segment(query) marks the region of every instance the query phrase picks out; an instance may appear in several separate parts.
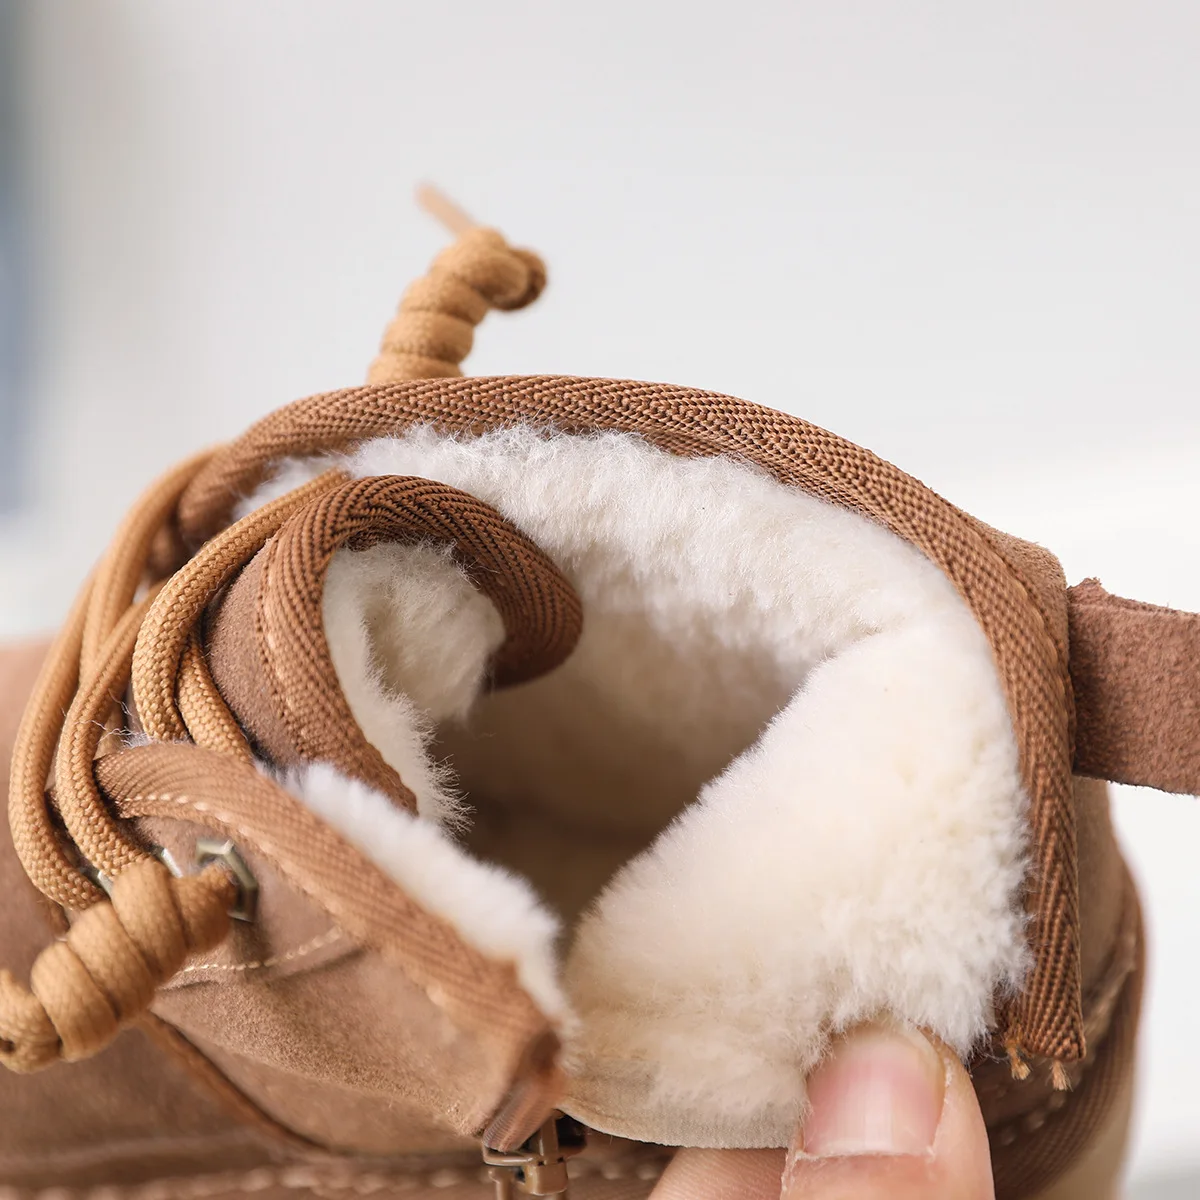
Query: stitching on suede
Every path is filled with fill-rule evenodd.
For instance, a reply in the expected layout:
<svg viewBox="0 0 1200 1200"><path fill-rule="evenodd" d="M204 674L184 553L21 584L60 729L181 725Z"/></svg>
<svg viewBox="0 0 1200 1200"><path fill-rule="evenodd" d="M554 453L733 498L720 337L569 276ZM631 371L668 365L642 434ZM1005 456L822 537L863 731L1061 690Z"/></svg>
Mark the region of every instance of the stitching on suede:
<svg viewBox="0 0 1200 1200"><path fill-rule="evenodd" d="M448 1167L403 1173L349 1175L338 1173L325 1174L311 1166L287 1166L280 1168L258 1167L239 1175L222 1175L162 1180L124 1187L105 1185L81 1189L62 1187L27 1189L0 1186L0 1200L204 1200L209 1197L254 1193L278 1187L290 1191L308 1191L317 1195L350 1193L367 1197L387 1189L444 1188L471 1182L490 1183L488 1170L474 1167ZM601 1162L574 1160L570 1170L573 1179L597 1175L607 1180L631 1179L654 1180L660 1176L670 1155L662 1154L627 1162L613 1160Z"/></svg>
<svg viewBox="0 0 1200 1200"><path fill-rule="evenodd" d="M212 817L226 830L257 844L263 857L281 869L286 876L293 870L289 856L277 847L261 844L261 840L236 817L224 809L193 798L186 793L160 792L146 792L123 798L131 806L141 803L165 803L181 807L189 807L195 811ZM444 990L427 983L420 985L422 992L435 1007L444 1011L447 1003ZM339 899L326 897L319 903L336 921L345 914L348 906ZM386 953L380 946L367 941L367 947ZM480 951L472 951L482 961L488 961ZM6 1199L0 1190L0 1200Z"/></svg>
<svg viewBox="0 0 1200 1200"><path fill-rule="evenodd" d="M130 806L140 803L166 803L181 807L187 807L213 818L226 830L257 844L261 841L252 829L246 826L238 817L224 809L193 798L185 793L163 792L146 792L124 798ZM257 845L263 857L272 862L287 874L294 869L287 853L280 851L277 847ZM345 904L327 899L321 904L334 917L345 910ZM437 998L435 989L424 986L423 991L440 1009L445 1004Z"/></svg>
<svg viewBox="0 0 1200 1200"><path fill-rule="evenodd" d="M270 584L270 578L276 559L275 549L279 543L274 537L264 547L262 575L254 606L254 624L255 646L258 652L259 664L264 674L272 702L292 746L303 752L302 740L298 737L297 720L293 703L287 689L283 687L271 655L265 651L273 642L269 625L270 616L266 610L265 600Z"/></svg>
<svg viewBox="0 0 1200 1200"><path fill-rule="evenodd" d="M208 962L188 965L181 969L180 974L205 970L235 972L244 972L269 968L298 960L334 943L342 937L342 931L336 928L332 928L293 949L257 961L241 963L229 963Z"/></svg>

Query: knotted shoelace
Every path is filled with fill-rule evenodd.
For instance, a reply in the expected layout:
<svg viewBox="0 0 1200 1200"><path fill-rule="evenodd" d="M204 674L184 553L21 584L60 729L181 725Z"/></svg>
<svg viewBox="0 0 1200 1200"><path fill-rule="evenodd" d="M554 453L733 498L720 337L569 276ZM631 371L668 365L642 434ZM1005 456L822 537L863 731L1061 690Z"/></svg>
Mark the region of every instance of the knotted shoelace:
<svg viewBox="0 0 1200 1200"><path fill-rule="evenodd" d="M199 627L208 604L268 542L308 524L308 547L316 522L325 563L339 545L406 532L411 538L468 543L480 586L498 604L509 635L496 664L500 684L543 671L567 654L579 632L578 600L549 560L486 505L424 480L355 481L332 469L225 528L189 557L178 531L176 507L185 489L216 452L208 450L171 470L145 492L121 525L50 649L16 737L10 785L9 814L15 850L30 880L51 901L74 916L63 938L38 955L26 987L0 969L0 1063L22 1072L93 1055L140 1016L190 956L210 950L227 936L238 884L224 865L215 862L190 875L176 875L115 819L96 779L96 761L122 746L127 688L142 732L152 742L185 743L239 762L255 789L263 786L246 736L212 680L202 647ZM491 308L517 309L533 301L545 285L545 269L534 253L510 247L497 232L479 228L436 195L426 202L461 235L405 294L370 371L371 382L459 375L477 324ZM319 587L297 611L311 624L319 618ZM388 531L371 532L380 513Z"/></svg>

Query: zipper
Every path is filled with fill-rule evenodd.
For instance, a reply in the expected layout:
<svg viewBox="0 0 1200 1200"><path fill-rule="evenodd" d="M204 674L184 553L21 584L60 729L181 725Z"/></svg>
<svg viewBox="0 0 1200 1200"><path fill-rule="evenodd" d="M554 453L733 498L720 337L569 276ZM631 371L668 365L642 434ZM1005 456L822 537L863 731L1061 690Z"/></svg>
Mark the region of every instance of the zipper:
<svg viewBox="0 0 1200 1200"><path fill-rule="evenodd" d="M534 1134L515 1151L502 1151L484 1146L483 1160L495 1185L495 1200L512 1200L519 1195L568 1197L569 1182L567 1161L586 1148L587 1130L581 1123L561 1114L555 1114Z"/></svg>

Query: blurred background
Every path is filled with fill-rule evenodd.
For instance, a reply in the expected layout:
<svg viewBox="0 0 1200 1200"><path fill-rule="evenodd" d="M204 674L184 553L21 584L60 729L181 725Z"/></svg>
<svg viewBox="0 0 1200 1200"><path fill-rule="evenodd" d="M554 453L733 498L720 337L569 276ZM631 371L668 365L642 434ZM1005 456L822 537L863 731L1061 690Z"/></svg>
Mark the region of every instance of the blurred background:
<svg viewBox="0 0 1200 1200"><path fill-rule="evenodd" d="M1046 0L999 4L839 0L835 3L397 3L386 0L0 0L0 637L51 629L134 494L166 465L295 397L360 381L397 296L446 240L410 200L416 182L434 179L477 216L547 256L552 284L538 306L485 323L467 368L473 373L570 373L649 378L720 390L799 414L876 450L990 523L1053 548L1073 582L1091 574L1125 596L1200 609L1200 4ZM1200 977L1200 803L1119 788L1118 824L1148 900L1153 961L1130 1195L1148 1200L1200 1195L1200 1047L1195 1014Z"/></svg>

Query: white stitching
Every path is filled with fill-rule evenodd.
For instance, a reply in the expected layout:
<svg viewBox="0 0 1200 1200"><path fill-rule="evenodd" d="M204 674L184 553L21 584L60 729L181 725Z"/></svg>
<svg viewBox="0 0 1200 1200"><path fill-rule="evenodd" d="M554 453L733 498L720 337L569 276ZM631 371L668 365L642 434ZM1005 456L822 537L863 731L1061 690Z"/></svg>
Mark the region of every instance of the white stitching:
<svg viewBox="0 0 1200 1200"><path fill-rule="evenodd" d="M206 970L236 972L265 969L300 959L334 943L343 936L338 928L331 928L307 942L286 952L268 957L259 961L229 964L212 962L187 965L178 973L183 974Z"/></svg>
<svg viewBox="0 0 1200 1200"><path fill-rule="evenodd" d="M369 1173L359 1175L334 1172L326 1176L316 1167L295 1164L278 1168L256 1167L240 1175L209 1175L190 1178L157 1180L127 1187L104 1185L81 1189L54 1187L29 1190L0 1185L0 1200L203 1200L207 1197L253 1193L275 1187L295 1191L370 1194L390 1188L394 1190L409 1190L417 1186L440 1188L471 1181L473 1170L443 1166L429 1172L387 1174ZM600 1174L607 1179L636 1177L645 1181L659 1177L669 1155L641 1158L634 1162L573 1160L572 1177Z"/></svg>

